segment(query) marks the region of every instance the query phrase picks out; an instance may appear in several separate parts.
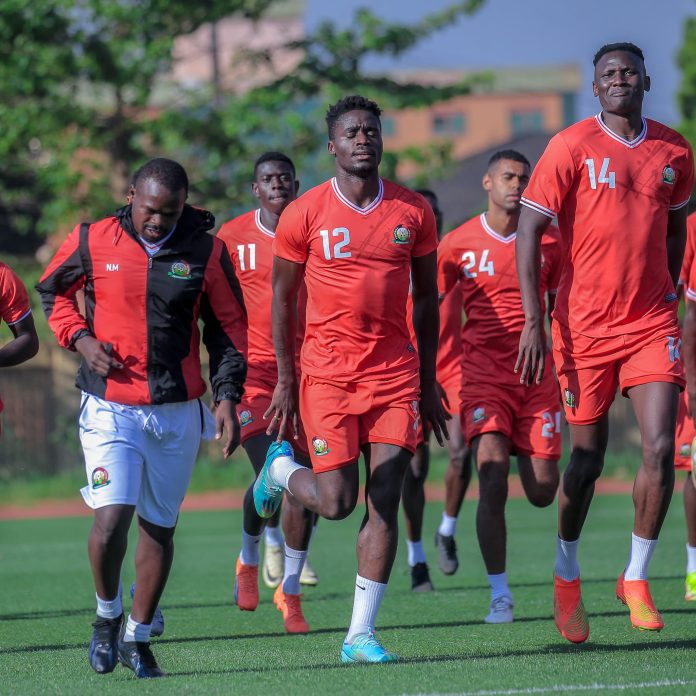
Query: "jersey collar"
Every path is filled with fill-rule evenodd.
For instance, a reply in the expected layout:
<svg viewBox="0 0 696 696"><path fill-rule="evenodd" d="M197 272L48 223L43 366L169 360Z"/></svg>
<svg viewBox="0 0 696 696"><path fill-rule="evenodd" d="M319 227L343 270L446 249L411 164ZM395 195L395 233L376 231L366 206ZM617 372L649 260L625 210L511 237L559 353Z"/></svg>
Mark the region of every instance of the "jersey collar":
<svg viewBox="0 0 696 696"><path fill-rule="evenodd" d="M506 237L500 235L491 228L487 221L486 214L481 212L480 219L481 223L485 231L491 236L497 240L505 244L509 244L515 240L517 232L515 232Z"/></svg>
<svg viewBox="0 0 696 696"><path fill-rule="evenodd" d="M647 120L642 116L642 122L643 126L641 132L632 140L628 140L616 134L608 128L601 117L601 112L594 117L595 118L599 126L609 137L631 149L638 147L646 138L647 134Z"/></svg>
<svg viewBox="0 0 696 696"><path fill-rule="evenodd" d="M363 215L367 215L376 209L383 200L384 190L383 180L379 177L379 184L378 193L375 199L364 208L361 208L350 201L343 195L338 186L336 178L334 176L331 180L331 185L335 195L342 203L351 209Z"/></svg>
<svg viewBox="0 0 696 696"><path fill-rule="evenodd" d="M275 232L264 226L261 221L261 208L255 210L255 222L260 232L275 239Z"/></svg>

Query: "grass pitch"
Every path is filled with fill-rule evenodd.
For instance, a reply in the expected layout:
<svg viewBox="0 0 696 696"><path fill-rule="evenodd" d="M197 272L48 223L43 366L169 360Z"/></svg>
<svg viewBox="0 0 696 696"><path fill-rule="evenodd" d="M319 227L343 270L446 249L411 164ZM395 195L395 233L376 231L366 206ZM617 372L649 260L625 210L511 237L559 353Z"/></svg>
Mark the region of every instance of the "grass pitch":
<svg viewBox="0 0 696 696"><path fill-rule="evenodd" d="M436 592L428 595L411 594L403 542L377 626L384 643L403 658L397 665L344 667L339 661L340 647L350 618L355 570L354 542L360 514L338 523L321 522L310 556L320 576L320 586L305 591L304 609L312 631L308 636L284 636L281 617L271 602L272 591L262 586L260 607L255 613L241 612L232 604L234 559L239 549L240 512L183 513L180 519L174 568L162 603L166 621L165 636L154 641L154 651L169 678L138 681L121 665L110 675L96 676L88 665L87 650L95 606L86 555L87 518L0 523L0 694L176 693L189 694L513 694L611 692L633 693L695 693L696 605L683 601L684 533L680 493L676 495L651 566L653 596L667 623L660 635L631 630L626 609L613 597L614 583L627 558L632 516L629 496L596 497L580 550L585 603L591 617L591 640L576 647L560 638L552 623L552 566L554 553L555 507L538 511L524 501L512 500L508 507L509 544L508 571L515 600L515 624L489 627L481 622L488 606L488 589L474 534L474 503L467 501L458 529L461 569L452 577L444 577L436 567L432 538L442 507L428 505L425 538ZM124 567L124 588L133 580L131 551Z"/></svg>

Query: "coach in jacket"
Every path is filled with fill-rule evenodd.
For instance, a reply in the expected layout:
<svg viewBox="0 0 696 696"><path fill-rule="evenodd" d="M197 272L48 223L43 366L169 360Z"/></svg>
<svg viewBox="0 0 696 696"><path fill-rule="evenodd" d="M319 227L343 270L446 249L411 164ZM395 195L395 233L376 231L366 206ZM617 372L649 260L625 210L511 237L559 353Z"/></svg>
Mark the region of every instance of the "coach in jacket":
<svg viewBox="0 0 696 696"><path fill-rule="evenodd" d="M82 357L76 384L82 391L79 431L86 464L87 486L81 490L86 503L96 511L88 546L96 592L97 615L89 651L90 666L98 673L112 672L118 660L142 678L163 675L149 648L150 626L172 563L174 529L202 438L226 436L223 452L227 457L239 443L239 425L234 408L242 395L246 369L246 316L241 291L224 244L207 232L215 225L213 215L185 204L189 182L183 168L174 161L159 158L146 163L134 176L128 205L102 221L78 226L62 245L37 286L50 327L63 347L79 352ZM119 577L127 543L127 534L134 512L138 517L139 537L136 553L136 587L130 616L124 621ZM209 354L215 417L199 399L205 391L199 353L198 319L204 321L203 339ZM77 306L77 290L84 290L84 312Z"/></svg>

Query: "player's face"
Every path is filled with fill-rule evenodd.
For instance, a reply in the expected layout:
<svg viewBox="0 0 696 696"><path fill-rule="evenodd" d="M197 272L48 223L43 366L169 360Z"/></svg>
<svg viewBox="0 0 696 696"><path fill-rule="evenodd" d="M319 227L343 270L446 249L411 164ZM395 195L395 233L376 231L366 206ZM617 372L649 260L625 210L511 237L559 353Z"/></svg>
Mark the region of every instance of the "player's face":
<svg viewBox="0 0 696 696"><path fill-rule="evenodd" d="M437 197L427 194L423 194L424 198L430 205L433 211L435 217L438 237L438 240L442 238L443 219L443 215L442 211L439 206L439 203Z"/></svg>
<svg viewBox="0 0 696 696"><path fill-rule="evenodd" d="M593 93L599 100L603 110L609 113L622 114L629 114L641 110L644 94L650 87L650 79L645 73L645 68L642 60L632 53L623 51L614 51L606 54L600 59L595 69L593 85Z"/></svg>
<svg viewBox="0 0 696 696"><path fill-rule="evenodd" d="M492 165L483 180L483 187L488 192L489 206L495 206L509 213L514 213L520 210L522 194L529 182L530 170L526 164L512 160L502 159Z"/></svg>
<svg viewBox="0 0 696 696"><path fill-rule="evenodd" d="M182 214L187 195L185 188L177 192L172 192L158 182L151 179L138 182L135 188L131 189L132 201L132 219L136 232L144 239L149 242L155 242L164 237L171 231Z"/></svg>
<svg viewBox="0 0 696 696"><path fill-rule="evenodd" d="M256 171L255 180L252 185L252 190L259 202L261 207L279 216L285 208L297 195L298 186L293 169L287 162L279 161L268 161L260 164Z"/></svg>
<svg viewBox="0 0 696 696"><path fill-rule="evenodd" d="M335 124L331 139L328 144L328 152L336 157L336 168L359 177L367 177L376 171L381 160L383 149L380 121L371 111L355 110L342 115Z"/></svg>

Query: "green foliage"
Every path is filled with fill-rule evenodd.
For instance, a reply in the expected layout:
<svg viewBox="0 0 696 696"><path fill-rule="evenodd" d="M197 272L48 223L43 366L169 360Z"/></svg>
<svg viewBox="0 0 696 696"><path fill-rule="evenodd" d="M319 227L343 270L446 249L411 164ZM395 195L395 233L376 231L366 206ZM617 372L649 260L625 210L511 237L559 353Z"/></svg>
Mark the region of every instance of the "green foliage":
<svg viewBox="0 0 696 696"><path fill-rule="evenodd" d="M362 66L369 55L399 56L427 37L476 10L483 0L456 2L444 10L426 15L414 25L386 22L371 10L358 10L350 28L340 30L327 21L312 34L287 46L303 51L300 65L290 74L243 94L221 94L212 84L190 92L168 82L175 38L229 15L257 20L279 5L279 0L210 0L202 4L179 0L5 0L0 7L0 210L5 219L5 250L17 253L33 251L43 238L58 230L65 231L81 219L97 218L122 202L129 175L146 157L166 153L187 166L193 186L192 201L212 209L221 219L238 212L251 202L249 187L252 159L270 144L295 156L307 188L329 174L329 161L320 155L324 145L323 106L348 92L364 92L385 107L419 106L468 91L470 83L439 87L399 82L386 76L366 74ZM402 155L423 168L440 166L447 161L447 149L437 148L430 152L407 152ZM239 57L249 65L265 63L271 57L263 52ZM393 156L384 163L388 174L393 174L397 161ZM152 101L155 94L173 95L177 98Z"/></svg>
<svg viewBox="0 0 696 696"><path fill-rule="evenodd" d="M692 147L696 147L696 17L686 18L684 26L684 40L677 56L677 62L682 72L681 83L678 93L678 102L682 117L682 122L679 129L690 142Z"/></svg>

